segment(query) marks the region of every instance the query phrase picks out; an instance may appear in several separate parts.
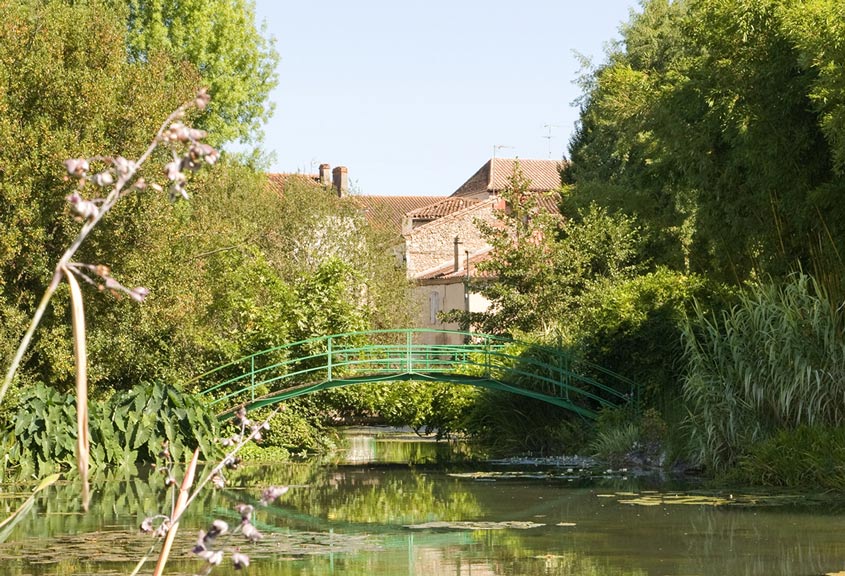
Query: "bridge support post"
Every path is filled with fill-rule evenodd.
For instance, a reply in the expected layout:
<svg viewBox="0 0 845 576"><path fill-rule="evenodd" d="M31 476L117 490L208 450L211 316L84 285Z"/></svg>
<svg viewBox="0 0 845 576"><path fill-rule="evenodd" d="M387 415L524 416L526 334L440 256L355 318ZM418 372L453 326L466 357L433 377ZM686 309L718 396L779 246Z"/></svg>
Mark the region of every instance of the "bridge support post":
<svg viewBox="0 0 845 576"><path fill-rule="evenodd" d="M489 379L491 375L490 348L490 340L489 336L485 335L484 338L484 349L485 363L484 361L485 369L485 377Z"/></svg>
<svg viewBox="0 0 845 576"><path fill-rule="evenodd" d="M407 333L406 344L406 373L412 373L412 342L413 336L412 331L409 330Z"/></svg>
<svg viewBox="0 0 845 576"><path fill-rule="evenodd" d="M327 340L327 381L332 381L332 338L330 335Z"/></svg>
<svg viewBox="0 0 845 576"><path fill-rule="evenodd" d="M250 358L250 379L251 401L255 401L255 357L253 354Z"/></svg>

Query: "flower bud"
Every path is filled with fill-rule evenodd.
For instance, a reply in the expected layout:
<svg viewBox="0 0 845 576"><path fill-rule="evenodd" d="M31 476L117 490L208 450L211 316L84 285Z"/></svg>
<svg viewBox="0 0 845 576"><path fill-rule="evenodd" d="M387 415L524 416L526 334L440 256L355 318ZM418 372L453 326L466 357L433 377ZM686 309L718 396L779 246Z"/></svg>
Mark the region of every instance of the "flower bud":
<svg viewBox="0 0 845 576"><path fill-rule="evenodd" d="M114 179L110 171L103 171L93 176L92 181L95 185L102 187L110 185L114 183Z"/></svg>
<svg viewBox="0 0 845 576"><path fill-rule="evenodd" d="M240 570L249 566L249 557L245 555L238 552L233 552L231 558L233 565L236 570Z"/></svg>
<svg viewBox="0 0 845 576"><path fill-rule="evenodd" d="M128 291L128 293L132 299L138 302L143 302L150 292L149 288L143 287L136 287Z"/></svg>
<svg viewBox="0 0 845 576"><path fill-rule="evenodd" d="M204 110L208 104L210 100L210 96L207 92L207 89L203 88L198 93L194 101L194 105L200 110Z"/></svg>
<svg viewBox="0 0 845 576"><path fill-rule="evenodd" d="M247 520L243 520L241 527L242 532L247 539L254 542L262 538L262 534Z"/></svg>
<svg viewBox="0 0 845 576"><path fill-rule="evenodd" d="M85 175L89 169L89 164L87 160L83 158L76 159L69 159L64 161L64 164L68 173L73 176L80 177Z"/></svg>
<svg viewBox="0 0 845 576"><path fill-rule="evenodd" d="M113 164L119 175L125 177L130 175L134 173L137 168L135 162L128 160L121 156L114 159Z"/></svg>

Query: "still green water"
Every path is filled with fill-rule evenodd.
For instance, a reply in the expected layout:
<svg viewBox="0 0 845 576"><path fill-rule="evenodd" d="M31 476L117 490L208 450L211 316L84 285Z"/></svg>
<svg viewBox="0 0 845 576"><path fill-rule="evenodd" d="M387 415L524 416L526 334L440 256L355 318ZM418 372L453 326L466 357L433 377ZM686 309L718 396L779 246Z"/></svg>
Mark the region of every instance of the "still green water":
<svg viewBox="0 0 845 576"><path fill-rule="evenodd" d="M506 470L490 465L462 466L446 445L357 436L352 438L347 456L332 461L245 467L229 475L230 487L203 495L182 523L167 574L202 574L203 564L189 554L199 531L217 517L236 525L239 517L232 509L239 502L255 503L264 486L284 484L292 488L270 507L256 506L255 523L264 535L255 545L238 536L223 544L251 555L250 575L456 576L469 575L547 576L572 575L818 575L845 569L845 500L804 496L750 497L746 494L716 494L618 477L586 480L566 471L524 466ZM157 475L151 480L129 474L96 480L90 513L81 513L78 486L68 483L50 488L0 547L0 573L14 576L33 575L129 574L152 540L137 530L143 518L156 512L166 497ZM27 496L25 486L2 486L0 505L6 516ZM225 562L211 574L230 574L236 572ZM155 559L146 564L141 574L151 574Z"/></svg>

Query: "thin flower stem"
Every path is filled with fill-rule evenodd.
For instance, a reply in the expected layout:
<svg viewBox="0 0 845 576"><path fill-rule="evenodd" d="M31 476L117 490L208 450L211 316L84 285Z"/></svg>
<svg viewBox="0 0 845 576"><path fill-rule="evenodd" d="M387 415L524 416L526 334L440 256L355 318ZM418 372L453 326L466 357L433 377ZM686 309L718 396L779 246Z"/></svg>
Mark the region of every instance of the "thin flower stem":
<svg viewBox="0 0 845 576"><path fill-rule="evenodd" d="M183 501L182 498L188 476L186 471L186 476L179 494L179 498L173 507L170 519L170 526L164 538L169 538L172 530L175 534L175 530L181 517L201 491L215 475L219 474L229 461L248 443L253 440L278 412L283 409L283 405L278 405L259 426L255 427L249 435L241 439L239 443L234 446L208 474L197 483L193 491ZM130 576L135 576L151 555L152 550L161 538L152 543L151 548L144 557L139 560ZM193 461L190 467L191 484L193 482L193 472L197 465ZM163 548L159 558L160 565L162 556L166 559ZM198 448L195 452L195 457L198 453ZM167 546L167 540L163 546Z"/></svg>
<svg viewBox="0 0 845 576"><path fill-rule="evenodd" d="M220 473L230 459L234 457L244 446L255 438L269 421L274 416L282 409L283 405L280 404L273 410L263 422L250 433L250 435L244 438L227 453L208 475L207 475L199 482L187 501L184 508L186 509L197 496L204 486L216 475ZM174 516L177 520L181 515L181 511Z"/></svg>
<svg viewBox="0 0 845 576"><path fill-rule="evenodd" d="M170 551L178 529L178 519L189 503L188 495L193 482L198 461L199 453L199 448L196 448L187 469L181 485L179 495L176 502L174 517L169 525L163 546L154 572L154 576L160 576L163 572L164 568L169 557Z"/></svg>

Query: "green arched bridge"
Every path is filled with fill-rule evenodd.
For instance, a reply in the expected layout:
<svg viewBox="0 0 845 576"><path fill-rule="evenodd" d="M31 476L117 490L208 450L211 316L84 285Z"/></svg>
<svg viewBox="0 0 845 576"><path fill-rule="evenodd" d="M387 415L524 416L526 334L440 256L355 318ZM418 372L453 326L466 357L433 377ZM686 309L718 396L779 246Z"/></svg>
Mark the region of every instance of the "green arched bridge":
<svg viewBox="0 0 845 576"><path fill-rule="evenodd" d="M195 378L194 385L205 388L198 394L223 415L241 405L251 410L322 390L358 384L414 380L465 384L522 395L556 405L593 420L600 408L622 405L635 397L636 386L631 380L596 365L576 359L557 347L519 341L478 333L422 329L401 329L345 333L304 340L261 351L218 367Z"/></svg>

